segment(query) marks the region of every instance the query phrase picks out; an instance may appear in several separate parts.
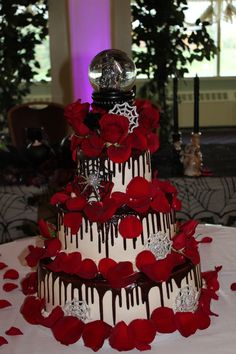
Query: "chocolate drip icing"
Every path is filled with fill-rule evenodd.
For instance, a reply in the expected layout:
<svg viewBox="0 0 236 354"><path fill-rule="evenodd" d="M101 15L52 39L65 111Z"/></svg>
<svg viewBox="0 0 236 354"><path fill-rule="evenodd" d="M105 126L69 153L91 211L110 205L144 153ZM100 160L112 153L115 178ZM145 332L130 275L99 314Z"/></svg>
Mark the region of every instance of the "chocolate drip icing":
<svg viewBox="0 0 236 354"><path fill-rule="evenodd" d="M75 292L77 288L79 300L84 300L89 305L95 303L95 291L98 296L98 304L100 315L100 319L105 321L104 314L106 303L104 303L104 297L106 293L111 294L112 314L113 324L115 324L117 319L117 312L120 308L125 306L128 310L137 305L144 304L146 309L146 319L150 318L151 313L149 295L151 290L156 292L156 298L159 299L161 306L165 306L165 293L169 300L173 291L173 282L174 280L178 288L181 288L181 283L185 278L185 282L188 283L189 279L193 279L197 289L201 288L200 266L194 266L189 262L184 265L176 267L176 268L172 275L166 283L156 282L150 280L141 273L140 274L138 280L134 283L122 289L115 289L110 287L108 282L106 281L99 275L96 279L88 280L82 279L75 275L70 275L62 273L54 273L47 269L47 265L51 261L48 259L42 261L39 268L39 284L43 283L45 288L43 294L39 290L39 296L42 297L47 293L47 302L53 305L55 304L55 290L58 294L59 298L59 305L64 306L67 300L73 300ZM58 289L54 284L58 278ZM71 286L71 292L67 290L68 286ZM163 292L163 286L165 283L165 292Z"/></svg>

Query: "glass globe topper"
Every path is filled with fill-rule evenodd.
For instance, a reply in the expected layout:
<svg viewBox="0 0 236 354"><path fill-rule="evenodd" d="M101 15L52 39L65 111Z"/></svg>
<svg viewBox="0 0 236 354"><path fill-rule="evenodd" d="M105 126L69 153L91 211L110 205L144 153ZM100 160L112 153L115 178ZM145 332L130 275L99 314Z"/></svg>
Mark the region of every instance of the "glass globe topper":
<svg viewBox="0 0 236 354"><path fill-rule="evenodd" d="M127 92L131 90L134 85L136 77L136 68L134 62L128 57L126 53L120 50L114 49L105 50L97 54L92 61L89 67L89 79L92 86L95 92L105 92L114 91Z"/></svg>
<svg viewBox="0 0 236 354"><path fill-rule="evenodd" d="M134 87L136 76L136 68L134 62L129 58L125 52L115 49L108 50L105 50L97 54L92 61L89 67L89 79L94 91L92 95L94 105L99 106L108 111L113 108L117 104L122 104L127 103L131 105L133 104L135 96L135 91Z"/></svg>

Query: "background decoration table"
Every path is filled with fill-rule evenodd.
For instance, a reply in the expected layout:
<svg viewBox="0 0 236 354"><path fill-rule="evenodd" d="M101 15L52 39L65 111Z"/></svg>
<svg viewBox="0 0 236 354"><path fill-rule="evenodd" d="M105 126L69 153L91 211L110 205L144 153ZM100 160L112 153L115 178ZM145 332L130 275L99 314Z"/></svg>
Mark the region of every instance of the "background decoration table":
<svg viewBox="0 0 236 354"><path fill-rule="evenodd" d="M222 265L222 269L219 273L220 288L218 301L212 301L212 311L218 314L220 317L211 317L211 326L207 329L203 331L199 331L194 335L188 338L184 338L178 333L157 335L156 339L152 344L152 349L147 353L154 354L169 354L173 352L177 354L221 354L225 353L230 354L235 354L236 342L235 330L236 326L236 293L230 289L231 284L236 281L236 264L235 260L236 240L236 228L227 227L212 225L199 225L197 229L197 233L206 236L212 236L214 241L210 244L199 244L203 271L214 269L214 266ZM29 244L33 244L39 239L35 238L24 238L0 246L0 261L7 264L8 268L0 270L0 299L6 299L12 303L12 306L4 309L0 309L0 336L4 336L8 340L8 344L1 346L1 354L24 354L28 352L32 354L56 353L81 354L89 354L93 353L90 349L83 347L82 341L68 347L63 346L54 339L50 330L44 327L31 325L24 320L19 311L20 307L24 300L24 297L19 288L15 289L8 293L3 290L3 284L7 281L3 279L3 274L10 268L16 268L20 274L20 278L30 271L28 267L24 266L22 262L24 251ZM7 336L4 332L13 326L18 327L23 333L23 335L15 336ZM108 345L104 344L103 348L98 352L102 354L111 354L112 350ZM128 353L135 354L139 353L136 349ZM13 282L19 283L19 279Z"/></svg>
<svg viewBox="0 0 236 354"><path fill-rule="evenodd" d="M185 221L190 219L201 220L199 221L215 224L221 224L227 226L236 226L236 176L231 177L199 177L195 178L189 177L174 177L169 179L172 184L174 184L178 191L178 196L182 203L182 209L177 214L177 218Z"/></svg>

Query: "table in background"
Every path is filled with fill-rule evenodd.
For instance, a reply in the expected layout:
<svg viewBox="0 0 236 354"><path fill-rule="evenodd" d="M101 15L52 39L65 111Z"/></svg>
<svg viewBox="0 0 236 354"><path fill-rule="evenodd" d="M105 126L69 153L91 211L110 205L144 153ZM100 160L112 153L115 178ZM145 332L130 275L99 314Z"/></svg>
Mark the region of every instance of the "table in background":
<svg viewBox="0 0 236 354"><path fill-rule="evenodd" d="M236 228L225 227L212 225L199 225L196 231L204 236L208 235L213 237L213 242L210 244L201 244L200 249L202 269L204 271L214 269L215 266L222 265L222 269L219 273L220 288L218 301L212 301L212 311L220 316L219 317L211 316L211 326L207 329L203 331L199 331L189 338L184 338L178 332L171 334L157 335L156 339L152 344L152 349L146 353L155 354L168 354L172 353L181 354L235 354L236 350L236 338L235 334L236 322L236 293L230 289L231 284L236 281ZM19 288L9 293L4 292L2 288L3 282L3 274L7 268L0 271L0 299L6 299L11 302L13 306L0 310L0 336L6 337L9 343L1 347L1 354L26 354L29 350L31 354L42 354L46 353L57 354L92 354L90 349L83 347L82 340L68 347L62 345L55 340L50 330L41 326L28 324L22 317L19 311L20 307L24 300L24 297ZM6 263L9 268L14 268L18 270L21 278L29 272L29 268L21 264L19 258L22 259L24 249L30 244L34 243L35 238L17 240L0 246L1 261ZM6 336L5 333L11 326L18 327L24 334L20 336ZM118 353L106 344L98 353L105 354ZM136 350L127 353L134 354L140 353Z"/></svg>
<svg viewBox="0 0 236 354"><path fill-rule="evenodd" d="M177 214L177 218L181 220L186 220L193 219L208 223L225 225L228 226L236 226L236 176L231 177L173 177L168 180L175 185L178 191L178 196L182 203L182 209Z"/></svg>
<svg viewBox="0 0 236 354"><path fill-rule="evenodd" d="M18 184L20 185L4 185L0 186L0 244L24 237L26 233L29 234L36 230L38 221L38 198L46 194L47 190L47 185L38 187L34 186L29 186Z"/></svg>

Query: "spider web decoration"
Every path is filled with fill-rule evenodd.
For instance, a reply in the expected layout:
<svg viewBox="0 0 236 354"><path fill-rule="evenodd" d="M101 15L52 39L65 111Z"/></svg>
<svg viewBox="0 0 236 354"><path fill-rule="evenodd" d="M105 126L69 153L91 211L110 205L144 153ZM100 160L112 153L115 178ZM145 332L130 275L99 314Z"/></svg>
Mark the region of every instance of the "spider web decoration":
<svg viewBox="0 0 236 354"><path fill-rule="evenodd" d="M138 119L139 115L138 115L136 106L132 106L127 102L125 102L121 104L116 104L108 113L120 115L127 117L129 121L129 133L133 133L131 132L135 129L134 128L138 127Z"/></svg>
<svg viewBox="0 0 236 354"><path fill-rule="evenodd" d="M198 306L198 301L200 294L200 293L195 290L192 286L188 285L182 288L181 288L175 300L175 311L178 312L195 312Z"/></svg>
<svg viewBox="0 0 236 354"><path fill-rule="evenodd" d="M105 169L104 165L103 168L97 160L96 163L93 160L88 162L85 167L85 171L83 171L84 175L80 173L80 177L82 178L82 181L78 183L85 186L84 187L81 193L82 195L88 188L92 188L93 193L90 196L90 200L94 199L99 201L101 199L100 194L100 188L104 188L101 184L102 181L106 181L110 179L109 177L109 173L105 173Z"/></svg>
<svg viewBox="0 0 236 354"><path fill-rule="evenodd" d="M169 239L167 234L160 231L154 234L150 234L146 242L145 247L146 248L150 250L155 256L157 260L165 259L166 257L171 251L172 244L173 242Z"/></svg>
<svg viewBox="0 0 236 354"><path fill-rule="evenodd" d="M74 299L72 301L68 301L63 308L64 314L67 316L74 316L78 318L83 321L91 319L90 318L90 309L86 302L82 300L78 300Z"/></svg>

